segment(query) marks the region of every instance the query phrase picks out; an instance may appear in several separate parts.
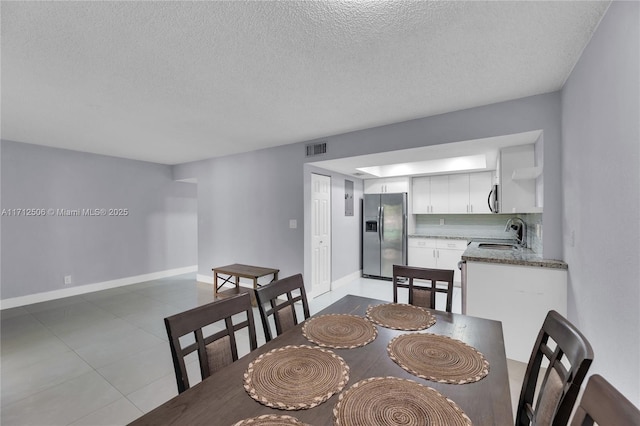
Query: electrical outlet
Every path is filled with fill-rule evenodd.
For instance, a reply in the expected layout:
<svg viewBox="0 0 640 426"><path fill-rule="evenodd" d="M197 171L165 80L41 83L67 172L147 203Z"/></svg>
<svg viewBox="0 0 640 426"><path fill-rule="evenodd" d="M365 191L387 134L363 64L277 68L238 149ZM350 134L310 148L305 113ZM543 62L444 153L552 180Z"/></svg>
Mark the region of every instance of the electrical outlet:
<svg viewBox="0 0 640 426"><path fill-rule="evenodd" d="M445 224L445 220L446 219L442 218L440 220L440 225L444 225Z"/></svg>
<svg viewBox="0 0 640 426"><path fill-rule="evenodd" d="M541 238L542 236L542 228L541 224L537 224L535 225L536 233L537 238Z"/></svg>
<svg viewBox="0 0 640 426"><path fill-rule="evenodd" d="M297 227L297 220L295 219L290 219L289 222L289 228L292 229L296 229Z"/></svg>
<svg viewBox="0 0 640 426"><path fill-rule="evenodd" d="M72 282L72 276L70 275L65 275L64 278L64 284L66 285L70 285Z"/></svg>

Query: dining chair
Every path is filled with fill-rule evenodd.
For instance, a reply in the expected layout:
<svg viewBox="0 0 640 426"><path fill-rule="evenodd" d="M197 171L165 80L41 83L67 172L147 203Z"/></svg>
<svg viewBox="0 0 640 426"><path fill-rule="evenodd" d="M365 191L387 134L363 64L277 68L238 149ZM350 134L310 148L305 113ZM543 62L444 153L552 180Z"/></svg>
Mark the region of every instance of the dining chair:
<svg viewBox="0 0 640 426"><path fill-rule="evenodd" d="M304 319L308 319L310 315L309 307L307 299L302 274L297 274L292 276L284 278L263 286L256 290L256 298L264 330L265 338L267 342L291 328L299 323L296 311L296 303L302 304ZM269 319L272 315L276 331L275 336L273 335Z"/></svg>
<svg viewBox="0 0 640 426"><path fill-rule="evenodd" d="M593 426L594 423L600 426L640 425L640 410L635 406L611 384L601 376L596 374L590 377L578 406L571 422L571 426Z"/></svg>
<svg viewBox="0 0 640 426"><path fill-rule="evenodd" d="M398 265L393 265L393 299L394 303L398 303L398 288L408 288L408 303L413 305L431 309L436 309L436 293L442 293L446 294L446 312L452 312L453 287L454 277L454 270L436 269ZM437 283L445 283L446 287L438 286Z"/></svg>
<svg viewBox="0 0 640 426"><path fill-rule="evenodd" d="M567 425L580 389L581 384L593 360L593 352L590 343L574 325L557 312L552 310L548 312L535 342L525 374L516 415L516 426L535 425ZM543 367L547 368L542 372ZM534 406L534 397L536 401Z"/></svg>
<svg viewBox="0 0 640 426"><path fill-rule="evenodd" d="M197 352L200 366L201 379L203 380L215 372L227 366L238 359L238 352L236 334L238 330L248 329L250 350L255 350L257 346L257 341L250 293L241 294L215 301L166 318L165 323L169 341L179 393L183 392L190 387L185 357L191 353ZM195 342L183 346L180 339L193 334ZM240 313L239 317L231 318ZM207 332L203 330L206 326Z"/></svg>

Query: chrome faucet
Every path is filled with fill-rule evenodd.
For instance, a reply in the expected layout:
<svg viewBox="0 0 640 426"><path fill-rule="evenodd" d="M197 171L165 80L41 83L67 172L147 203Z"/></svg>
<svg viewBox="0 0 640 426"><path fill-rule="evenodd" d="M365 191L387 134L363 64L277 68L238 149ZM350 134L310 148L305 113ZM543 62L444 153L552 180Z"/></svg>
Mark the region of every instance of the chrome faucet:
<svg viewBox="0 0 640 426"><path fill-rule="evenodd" d="M517 217L511 217L507 222L505 228L505 232L513 229L516 233L516 240L521 247L525 248L527 243L527 235L526 224L521 218Z"/></svg>

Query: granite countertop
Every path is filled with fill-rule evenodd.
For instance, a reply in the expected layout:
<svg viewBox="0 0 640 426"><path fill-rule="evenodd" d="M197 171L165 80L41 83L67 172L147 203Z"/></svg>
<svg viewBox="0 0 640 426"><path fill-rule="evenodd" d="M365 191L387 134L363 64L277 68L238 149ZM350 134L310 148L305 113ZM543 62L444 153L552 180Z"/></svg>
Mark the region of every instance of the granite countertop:
<svg viewBox="0 0 640 426"><path fill-rule="evenodd" d="M469 240L469 237L465 235L447 234L435 234L429 233L431 234L409 234L408 237L411 238L431 238L452 239L460 239Z"/></svg>
<svg viewBox="0 0 640 426"><path fill-rule="evenodd" d="M480 242L471 242L462 256L462 260L467 261L517 265L540 267L559 269L568 269L568 266L564 261L545 259L538 254L529 249L502 250L479 248Z"/></svg>

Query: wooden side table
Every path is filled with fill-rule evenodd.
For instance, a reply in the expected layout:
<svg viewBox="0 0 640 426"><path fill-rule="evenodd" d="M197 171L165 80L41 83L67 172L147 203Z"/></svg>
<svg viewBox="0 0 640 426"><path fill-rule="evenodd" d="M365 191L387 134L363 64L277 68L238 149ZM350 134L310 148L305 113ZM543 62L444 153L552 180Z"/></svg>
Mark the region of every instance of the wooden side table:
<svg viewBox="0 0 640 426"><path fill-rule="evenodd" d="M232 264L230 265L212 268L213 273L214 295L215 298L222 297L229 294L237 294L241 292L239 283L241 277L253 280L253 290L264 284L257 283L259 278L273 274L272 282L278 279L279 269L269 268L240 264ZM221 291L219 290L227 283L235 284L235 288ZM252 302L255 307L255 295L252 291ZM223 281L219 284L219 280Z"/></svg>

